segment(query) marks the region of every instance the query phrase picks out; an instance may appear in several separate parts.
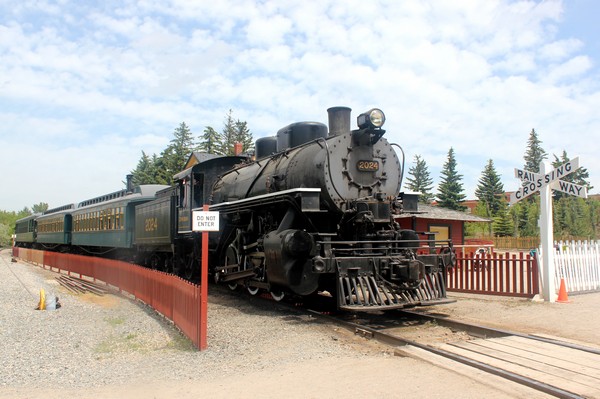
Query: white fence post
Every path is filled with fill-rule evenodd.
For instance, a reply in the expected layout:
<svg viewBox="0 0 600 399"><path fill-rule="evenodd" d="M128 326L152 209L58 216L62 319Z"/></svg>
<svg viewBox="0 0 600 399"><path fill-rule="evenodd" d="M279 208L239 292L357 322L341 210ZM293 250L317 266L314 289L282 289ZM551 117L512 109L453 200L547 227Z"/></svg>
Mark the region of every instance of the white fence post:
<svg viewBox="0 0 600 399"><path fill-rule="evenodd" d="M556 286L558 287L562 278L565 278L566 287L568 292L577 292L596 291L600 290L600 241L568 242L554 242L557 249L554 260L555 270L555 278Z"/></svg>

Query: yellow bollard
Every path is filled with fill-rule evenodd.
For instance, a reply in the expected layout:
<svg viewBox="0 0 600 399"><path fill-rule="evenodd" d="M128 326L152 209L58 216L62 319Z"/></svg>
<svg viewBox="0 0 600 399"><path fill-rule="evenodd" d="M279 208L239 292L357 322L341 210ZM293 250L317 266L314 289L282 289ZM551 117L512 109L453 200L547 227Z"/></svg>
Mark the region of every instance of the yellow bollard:
<svg viewBox="0 0 600 399"><path fill-rule="evenodd" d="M45 293L43 288L41 289L40 290L40 301L39 301L37 309L40 310L45 310Z"/></svg>

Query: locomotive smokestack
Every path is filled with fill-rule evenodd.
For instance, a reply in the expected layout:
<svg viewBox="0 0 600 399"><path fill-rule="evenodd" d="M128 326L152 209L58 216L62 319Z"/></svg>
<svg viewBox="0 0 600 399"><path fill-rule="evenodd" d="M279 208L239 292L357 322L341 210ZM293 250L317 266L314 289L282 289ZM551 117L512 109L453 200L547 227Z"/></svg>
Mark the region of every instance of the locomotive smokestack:
<svg viewBox="0 0 600 399"><path fill-rule="evenodd" d="M350 132L351 108L342 106L332 107L327 110L328 114L329 124L329 136L333 136L341 134Z"/></svg>
<svg viewBox="0 0 600 399"><path fill-rule="evenodd" d="M133 176L132 174L128 174L127 176L126 174L126 192L129 193L133 193L134 189L133 184Z"/></svg>

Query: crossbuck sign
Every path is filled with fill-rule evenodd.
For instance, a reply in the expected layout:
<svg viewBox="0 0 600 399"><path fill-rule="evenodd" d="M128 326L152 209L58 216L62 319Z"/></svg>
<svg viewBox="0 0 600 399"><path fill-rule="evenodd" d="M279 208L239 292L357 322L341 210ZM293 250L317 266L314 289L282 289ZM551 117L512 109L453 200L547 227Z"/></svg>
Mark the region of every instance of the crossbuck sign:
<svg viewBox="0 0 600 399"><path fill-rule="evenodd" d="M575 171L580 168L579 163L579 158L577 157L558 166L546 174L540 174L515 168L515 176L524 182L523 186L511 194L509 203L513 204L523 199L549 185L552 189L587 199L587 192L586 187L559 179Z"/></svg>
<svg viewBox="0 0 600 399"><path fill-rule="evenodd" d="M553 169L548 162L540 162L540 174L515 168L515 176L523 181L523 185L515 192L511 194L509 203L513 204L536 192L540 191L540 218L539 222L541 247L541 265L540 272L542 283L542 299L551 302L555 302L556 296L556 287L554 261L552 205L552 189L580 197L587 198L587 191L586 187L568 182L560 179L579 169L579 157L572 159Z"/></svg>

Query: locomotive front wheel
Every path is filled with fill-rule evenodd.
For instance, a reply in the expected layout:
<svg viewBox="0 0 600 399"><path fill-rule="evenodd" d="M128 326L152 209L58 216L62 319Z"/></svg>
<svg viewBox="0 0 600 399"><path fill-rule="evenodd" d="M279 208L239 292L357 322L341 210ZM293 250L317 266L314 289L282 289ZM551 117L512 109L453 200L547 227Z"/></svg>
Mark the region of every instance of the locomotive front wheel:
<svg viewBox="0 0 600 399"><path fill-rule="evenodd" d="M248 286L247 289L250 294L254 296L255 295L258 293L259 289L260 288L256 287Z"/></svg>
<svg viewBox="0 0 600 399"><path fill-rule="evenodd" d="M283 299L285 295L283 291L271 291L270 293L273 299L278 302L282 300Z"/></svg>
<svg viewBox="0 0 600 399"><path fill-rule="evenodd" d="M233 291L237 290L238 286L238 284L236 283L230 283L227 285L230 290Z"/></svg>

